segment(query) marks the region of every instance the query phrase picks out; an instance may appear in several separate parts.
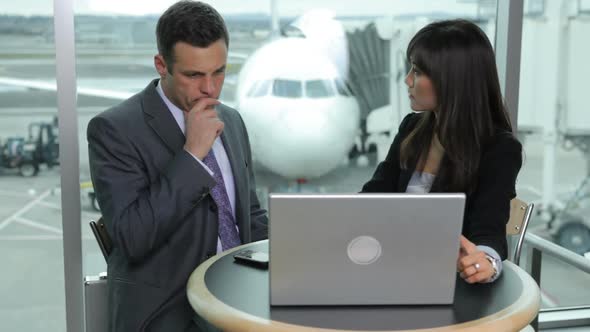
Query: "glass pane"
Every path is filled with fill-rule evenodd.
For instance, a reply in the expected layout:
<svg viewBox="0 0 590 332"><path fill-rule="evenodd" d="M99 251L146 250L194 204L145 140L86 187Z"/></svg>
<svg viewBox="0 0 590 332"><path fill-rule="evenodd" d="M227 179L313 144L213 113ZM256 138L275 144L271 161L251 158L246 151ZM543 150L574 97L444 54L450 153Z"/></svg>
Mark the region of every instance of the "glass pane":
<svg viewBox="0 0 590 332"><path fill-rule="evenodd" d="M493 41L496 1L423 1L404 2L374 1L369 4L352 2L345 5L333 0L307 1L277 1L279 24L282 31L299 31L291 37L271 38L281 34L271 29L271 7L269 2L260 0L246 3L220 2L213 4L225 18L231 38L226 78L220 99L241 112L249 131L256 167L260 192L306 189L313 191L357 191L370 178L377 162L385 157L377 151L388 148L401 118L410 111L403 79L407 71L404 54L408 41L417 30L432 21L443 18L465 18L477 22ZM158 76L153 66L153 56L156 52L154 32L158 17L173 1L161 1L153 4L127 5L112 1L89 2L80 0L76 5L76 48L79 92L85 89L99 89L102 94L79 94L80 130L81 143L85 143L86 124L92 116L124 99L120 93L136 93ZM351 120L346 123L329 121L335 136L309 137L309 122L301 125L289 122L290 129L282 128L288 122L264 117L268 108L265 97L266 85L272 83L272 95L286 97L284 102L272 104L270 109L280 109L289 114L301 111L302 81L313 81L318 90L309 94L317 97L335 94L331 82L328 89L322 81L335 80L338 93L351 98L335 109ZM82 197L88 200L83 206L87 219L99 217L92 207L92 187L89 181L86 144L80 144ZM392 20L396 38L392 47L375 34L375 22ZM258 97L251 103L240 95L240 85L244 80L265 82L248 85L256 87L242 93ZM96 262L93 272L104 269L95 244L90 241L84 245L87 250L93 249ZM371 140L372 134L389 134L389 141L378 142ZM283 51L272 50L261 57L268 45L283 43ZM330 120L335 117L327 109L316 114ZM354 39L355 33L373 34L371 38ZM297 160L282 157L279 152L300 156ZM307 179L306 184L295 184L297 178ZM314 122L321 126L326 122L320 119ZM348 89L343 82L350 84Z"/></svg>
<svg viewBox="0 0 590 332"><path fill-rule="evenodd" d="M106 263L88 224L91 220L97 221L101 217L99 204L96 200L88 163L88 148L86 133L88 123L93 117L143 89L154 77L153 57L156 52L154 32L157 18L150 16L137 16L124 12L119 15L106 15L113 3L78 1L76 5L75 17L76 35L76 66L78 95L77 104L79 131L80 163L80 190L82 209L82 230L83 272L85 276L95 276L106 270ZM116 12L126 9L123 4ZM164 3L161 9L166 9Z"/></svg>
<svg viewBox="0 0 590 332"><path fill-rule="evenodd" d="M259 81L255 83L254 84L251 89L248 95L250 97L260 97L264 96L268 94L271 81L267 80L263 80L265 81Z"/></svg>
<svg viewBox="0 0 590 332"><path fill-rule="evenodd" d="M537 203L529 231L570 250L579 256L590 251L590 162L590 116L587 110L587 96L586 79L590 73L590 65L587 60L590 56L587 38L590 31L590 22L574 1L529 1L525 6L523 23L518 130L519 135L524 144L526 158L518 182L518 194L522 199ZM543 292L542 307L554 307L590 304L589 275L550 257L544 257L541 284ZM567 283L561 278L567 274Z"/></svg>
<svg viewBox="0 0 590 332"><path fill-rule="evenodd" d="M287 31L288 25L300 31L292 37L281 37L280 32L271 30L270 2L266 0L247 1L219 1L212 3L224 17L230 34L230 42L225 82L220 99L240 112L248 129L253 156L259 196L265 207L269 192L302 191L325 192L357 192L373 173L377 163L385 157L378 152L389 147L402 117L410 111L403 79L407 70L404 55L408 41L415 32L428 23L441 18L465 18L478 22L492 38L495 27L495 1L395 1L347 2L328 0L311 1L289 0L277 1L280 31ZM89 173L86 128L91 118L147 86L150 81L159 77L154 68L153 57L157 52L154 35L157 18L173 1L95 1L79 0L76 4L76 37L81 189L83 216L84 275L94 275L107 269L103 258L86 222L100 216ZM337 98L339 103L326 106L325 100L302 100L302 81L313 82L311 96L323 97L335 94L331 81L350 82L350 92L344 84L337 85L339 93L349 98ZM377 34L374 23L381 19L394 22L391 35L398 36L391 44ZM255 89L242 91L239 86L245 82L260 82ZM385 133L388 137L382 141L370 139ZM269 90L282 99L270 98ZM362 38L355 38L357 31Z"/></svg>
<svg viewBox="0 0 590 332"><path fill-rule="evenodd" d="M334 90L332 85L332 81L328 80L314 80L310 81L305 81L305 88L306 96L310 98L322 98L329 97L334 95Z"/></svg>
<svg viewBox="0 0 590 332"><path fill-rule="evenodd" d="M226 1L213 4L225 17L231 39L225 84L220 99L240 111L250 131L258 189L264 206L268 192L284 191L355 192L372 176L376 163L385 157L378 152L390 145L400 120L409 110L403 80L406 70L403 55L409 38L426 23L442 18L465 18L478 22L492 39L495 28L495 1L465 1L461 0L396 2L386 1L359 2L286 0L278 2L279 27L291 26L300 31L288 44L299 43L304 36L306 46L290 48L293 52L256 63L253 54L281 34L270 29L270 1L257 0L246 2ZM6 330L23 331L48 330L65 331L60 198L59 193L59 168L51 161L59 151L58 145L50 142L58 133L55 127L56 98L52 88L55 78L52 1L0 1L0 23L0 97L0 132L1 144L10 143L3 151L0 190L0 226L1 266L12 267L3 271L0 317ZM157 53L154 32L158 16L174 1L98 1L78 0L75 13L80 161L84 263L84 275L93 275L106 270L106 265L87 223L100 215L89 173L86 134L87 122L94 116L141 90L158 76L153 66L153 56ZM355 95L336 107L311 109L318 117L309 122L307 118L270 118L266 109L277 109L276 116L288 117L301 113L302 80L332 80L336 74L344 81L350 82ZM259 81L255 71L242 71L249 63L254 69L269 70L274 78L273 93L287 98L284 103L266 104L263 95L254 106L244 103L238 94L240 74ZM42 159L38 170L17 160L14 155L38 150L37 144L26 145L31 122L44 124L31 127L32 137L42 137L42 151L33 154ZM399 38L390 44L375 34L375 23L381 16L393 22ZM357 31L374 37L355 42L354 35ZM376 133L389 135L387 139L379 141L369 139ZM362 50L358 53L347 55L351 49ZM330 121L337 118L351 121Z"/></svg>
<svg viewBox="0 0 590 332"><path fill-rule="evenodd" d="M59 147L57 124L57 101L55 92L46 87L55 85L55 52L52 1L47 0L28 3L0 0L0 88L0 185L0 264L2 271L0 278L0 329L4 331L65 331L65 310L61 199L60 194L60 168L57 164Z"/></svg>
<svg viewBox="0 0 590 332"><path fill-rule="evenodd" d="M298 98L302 96L302 87L301 81L287 80L280 79L276 79L273 84L273 95L278 97L293 98Z"/></svg>

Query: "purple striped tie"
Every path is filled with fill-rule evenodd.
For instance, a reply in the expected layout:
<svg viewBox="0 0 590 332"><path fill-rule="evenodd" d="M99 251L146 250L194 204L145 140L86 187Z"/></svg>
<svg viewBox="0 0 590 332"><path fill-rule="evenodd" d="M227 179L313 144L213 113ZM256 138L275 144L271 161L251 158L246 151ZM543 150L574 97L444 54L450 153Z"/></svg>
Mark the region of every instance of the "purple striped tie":
<svg viewBox="0 0 590 332"><path fill-rule="evenodd" d="M212 148L202 162L212 171L216 184L211 190L211 195L217 206L219 227L218 228L219 236L223 250L225 251L241 244L238 232L237 231L235 222L222 174Z"/></svg>

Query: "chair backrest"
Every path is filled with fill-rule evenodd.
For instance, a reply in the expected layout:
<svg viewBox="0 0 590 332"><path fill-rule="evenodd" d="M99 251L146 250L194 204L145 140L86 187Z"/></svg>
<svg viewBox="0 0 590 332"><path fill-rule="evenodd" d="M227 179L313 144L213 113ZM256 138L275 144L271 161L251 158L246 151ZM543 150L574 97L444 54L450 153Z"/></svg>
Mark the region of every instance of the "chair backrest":
<svg viewBox="0 0 590 332"><path fill-rule="evenodd" d="M89 223L94 235L101 250L106 261L112 250L112 242L110 237L108 233L102 217L96 222L92 221Z"/></svg>
<svg viewBox="0 0 590 332"><path fill-rule="evenodd" d="M85 332L104 332L109 330L108 294L107 283L107 276L105 271L98 276L88 276L84 278L84 308Z"/></svg>
<svg viewBox="0 0 590 332"><path fill-rule="evenodd" d="M107 274L104 272L97 276L88 276L84 278L84 294L85 332L101 332L108 331L109 320L108 322L108 308ZM102 217L96 222L91 220L89 224L106 261L112 250L112 244L111 239L108 233Z"/></svg>
<svg viewBox="0 0 590 332"><path fill-rule="evenodd" d="M519 264L522 247L527 228L534 208L534 203L529 204L517 198L511 200L510 216L506 226L506 231L507 235L518 236L518 239L514 249L514 253L512 259L513 263Z"/></svg>

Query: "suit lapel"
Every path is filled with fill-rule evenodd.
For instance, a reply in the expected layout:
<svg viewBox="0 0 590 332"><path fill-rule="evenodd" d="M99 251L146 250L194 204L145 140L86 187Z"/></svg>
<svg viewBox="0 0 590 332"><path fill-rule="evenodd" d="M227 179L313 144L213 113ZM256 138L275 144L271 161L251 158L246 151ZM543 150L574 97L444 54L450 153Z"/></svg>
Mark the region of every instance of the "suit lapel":
<svg viewBox="0 0 590 332"><path fill-rule="evenodd" d="M239 131L236 127L236 123L230 119L223 104L218 107L218 115L225 125L224 130L220 136L229 160L234 180L236 204L236 218L238 226L240 230L240 237L243 242L250 237L249 228L244 226L247 219L245 213L249 211L249 207L245 207L242 202L247 202L246 198L248 194L247 189L247 183L248 175L244 157L240 148L242 143L237 135ZM146 120L148 124L162 140L169 149L173 152L179 151L183 146L185 142L185 137L179 127L171 113L158 93L156 89L157 80L153 80L141 93L142 99L142 107L147 116Z"/></svg>
<svg viewBox="0 0 590 332"><path fill-rule="evenodd" d="M173 152L180 150L183 146L185 142L185 138L175 119L158 93L156 87L158 80L156 79L151 82L141 93L142 99L142 109L147 115L146 120L148 124L162 140L169 149Z"/></svg>

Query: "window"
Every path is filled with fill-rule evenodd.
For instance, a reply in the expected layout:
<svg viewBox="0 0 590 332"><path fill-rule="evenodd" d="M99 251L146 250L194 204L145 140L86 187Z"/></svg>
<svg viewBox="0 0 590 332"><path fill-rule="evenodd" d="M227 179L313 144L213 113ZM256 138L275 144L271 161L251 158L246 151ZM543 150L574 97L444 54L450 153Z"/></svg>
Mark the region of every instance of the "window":
<svg viewBox="0 0 590 332"><path fill-rule="evenodd" d="M324 98L334 96L334 89L332 85L332 81L328 80L311 80L305 82L305 86L306 96L309 98Z"/></svg>
<svg viewBox="0 0 590 332"><path fill-rule="evenodd" d="M61 200L59 194L60 166L45 162L37 170L10 163L15 159L3 155L0 188L0 266L11 266L3 271L2 296L0 300L0 313L3 331L65 331ZM125 99L123 95L137 93L158 76L153 67L153 56L156 52L154 31L159 16L174 0L153 2L104 0L100 1L77 0L75 4L76 68L77 75L80 170L80 193L82 200L83 275L94 275L106 270L106 264L88 226L88 221L100 217L89 176L86 128L91 118ZM337 142L329 139L299 143L309 132L309 123L269 121L272 126L289 125L288 130L260 130L260 142L273 144L270 149L252 142L253 153L265 167L255 168L259 193L296 190L283 185L297 178L309 178L308 182L296 188L310 191L355 192L370 178L379 159L375 153L367 153L368 167L354 151L364 151L358 130L373 110L392 101L396 112L404 114L410 111L404 98L389 95L390 90L406 91L402 80L392 80L393 89L365 80L353 92L379 90L383 104L369 105L359 96L360 110L347 125L334 121L315 121L342 126L334 131L341 135ZM404 50L409 36L429 22L443 16L466 18L480 22L488 33L495 30L495 1L464 1L460 0L396 2L381 0L368 3L325 0L309 2L285 0L276 2L282 27L314 8L327 8L335 13L335 18L330 27L340 26L348 37L370 25L376 17L389 16L404 29L396 52ZM0 78L10 78L47 86L55 81L55 50L53 22L53 0L34 1L35 7L16 1L0 0ZM4 153L19 153L28 136L28 125L33 122L51 124L54 130L41 132L44 142L59 136L53 119L57 113L55 92L50 89L31 89L17 85L0 83L0 139ZM244 2L225 2L214 4L226 20L231 39L225 85L219 99L231 105L236 104L236 78L250 54L270 40L268 1ZM311 80L312 74L297 80L282 79L260 81L248 93L255 97L271 94L283 98L276 106L298 107L295 99L303 97L303 83L306 79L305 94L313 98L322 98L334 95L353 96L345 81ZM382 41L376 37L368 43L376 48L353 59L350 63L390 62L381 55L388 54ZM310 39L316 31L320 45L333 45L321 41L326 24L319 29L312 24L300 30ZM386 73L383 66L374 77L397 77L397 67ZM290 135L278 147L272 136L262 136L266 133ZM53 145L42 151L45 156L56 155L60 146ZM281 151L294 159L287 162L278 157ZM533 179L538 172L538 167L527 173ZM342 160L348 157L353 161L344 166ZM391 128L396 131L398 122L392 121ZM266 197L260 196L262 204L266 204ZM333 50L322 50L329 56ZM271 78L282 74L272 73Z"/></svg>
<svg viewBox="0 0 590 332"><path fill-rule="evenodd" d="M525 149L525 162L519 176L518 195L525 199L536 203L536 212L531 221L529 232L555 243L579 255L590 252L590 180L589 176L590 116L588 109L586 81L590 73L590 49L586 39L590 31L590 23L581 9L576 7L576 1L546 1L539 6L540 1L535 1L535 12L531 14L524 13L523 27L518 120L518 133ZM545 254L542 262L541 287L544 293L543 308L590 305L590 275ZM567 283L563 278L567 274Z"/></svg>
<svg viewBox="0 0 590 332"><path fill-rule="evenodd" d="M268 80L263 80L265 81L258 81L254 83L248 94L249 97L262 97L267 95L269 90L270 85L272 81Z"/></svg>
<svg viewBox="0 0 590 332"><path fill-rule="evenodd" d="M302 85L301 81L290 80L282 79L276 79L273 84L273 95L278 97L291 98L300 98L302 95Z"/></svg>
<svg viewBox="0 0 590 332"><path fill-rule="evenodd" d="M57 161L57 128L54 119L58 114L56 92L29 88L36 83L53 84L55 80L55 51L52 1L39 1L27 6L17 2L0 0L0 85L0 183L0 265L2 269L2 282L0 286L0 323L2 331L65 331L65 309L61 198L59 193L60 177L60 168L55 165ZM33 12L27 11L27 7L34 7Z"/></svg>

